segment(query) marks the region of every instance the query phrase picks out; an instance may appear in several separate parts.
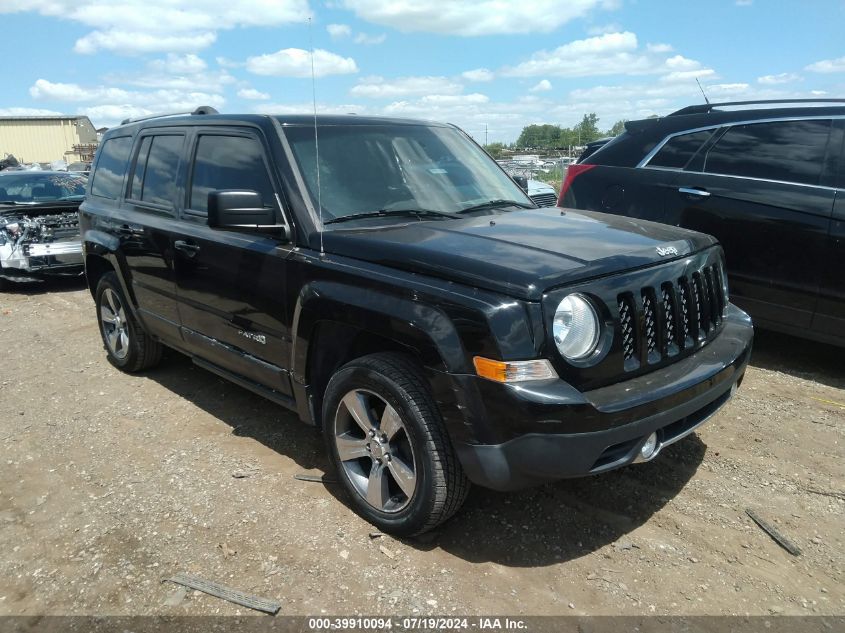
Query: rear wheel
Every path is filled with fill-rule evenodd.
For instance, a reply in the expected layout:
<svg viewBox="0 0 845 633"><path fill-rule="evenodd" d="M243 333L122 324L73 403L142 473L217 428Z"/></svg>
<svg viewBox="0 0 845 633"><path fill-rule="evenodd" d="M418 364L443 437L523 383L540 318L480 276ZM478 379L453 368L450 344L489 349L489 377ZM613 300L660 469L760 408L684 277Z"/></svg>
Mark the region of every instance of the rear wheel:
<svg viewBox="0 0 845 633"><path fill-rule="evenodd" d="M373 354L353 361L341 368L330 380L324 401L325 437L329 454L356 511L383 531L401 536L408 536L429 530L451 517L461 507L470 486L460 466L424 378L413 362L398 354Z"/></svg>
<svg viewBox="0 0 845 633"><path fill-rule="evenodd" d="M146 334L131 312L115 273L110 272L103 275L98 283L95 300L101 336L103 340L109 362L123 371L134 372L152 367L160 362L162 351L161 344Z"/></svg>

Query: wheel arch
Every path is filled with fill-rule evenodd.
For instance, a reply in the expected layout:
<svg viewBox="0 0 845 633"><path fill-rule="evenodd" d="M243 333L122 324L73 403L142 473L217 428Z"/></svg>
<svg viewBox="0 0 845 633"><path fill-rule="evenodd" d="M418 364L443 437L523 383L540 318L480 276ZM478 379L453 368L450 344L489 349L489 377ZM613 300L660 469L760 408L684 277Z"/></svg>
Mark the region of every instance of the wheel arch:
<svg viewBox="0 0 845 633"><path fill-rule="evenodd" d="M337 369L355 358L378 352L394 352L410 357L422 367L439 372L466 373L466 356L457 331L448 316L438 308L406 298L377 291L361 292L360 288L334 283L315 284L303 288L296 305L293 323L292 375L300 390L308 402L308 411L300 407L300 415L320 427L323 395L329 380Z"/></svg>

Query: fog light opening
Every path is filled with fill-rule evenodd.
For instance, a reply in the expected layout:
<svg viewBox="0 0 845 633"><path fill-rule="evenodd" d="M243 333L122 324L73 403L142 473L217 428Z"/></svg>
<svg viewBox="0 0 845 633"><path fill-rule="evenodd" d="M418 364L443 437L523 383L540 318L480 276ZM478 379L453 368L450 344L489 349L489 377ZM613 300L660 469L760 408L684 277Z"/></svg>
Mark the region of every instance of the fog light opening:
<svg viewBox="0 0 845 633"><path fill-rule="evenodd" d="M640 450L640 459L644 461L649 460L656 455L658 447L658 441L657 434L653 432L648 437L646 441L642 446Z"/></svg>

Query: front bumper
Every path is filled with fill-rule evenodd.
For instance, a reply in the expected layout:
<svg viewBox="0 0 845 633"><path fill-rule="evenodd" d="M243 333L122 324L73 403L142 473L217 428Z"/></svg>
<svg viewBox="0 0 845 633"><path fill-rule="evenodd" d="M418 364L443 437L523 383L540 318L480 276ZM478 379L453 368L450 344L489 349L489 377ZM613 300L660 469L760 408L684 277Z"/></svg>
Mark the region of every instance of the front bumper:
<svg viewBox="0 0 845 633"><path fill-rule="evenodd" d="M714 340L694 354L668 366L623 382L581 393L559 380L513 385L501 385L475 377L487 418L488 429L494 431L505 426L523 431L510 439L497 443L455 442L455 447L466 474L475 484L498 490L513 490L549 481L605 472L637 461L641 448L651 433L658 434L658 450L693 432L727 402L742 379L751 353L753 329L747 314L730 305L723 329Z"/></svg>
<svg viewBox="0 0 845 633"><path fill-rule="evenodd" d="M80 241L59 241L50 243L39 243L27 244L20 248L13 250L8 248L0 249L0 277L18 281L23 281L46 275L65 275L78 274L83 268L83 261L82 245Z"/></svg>

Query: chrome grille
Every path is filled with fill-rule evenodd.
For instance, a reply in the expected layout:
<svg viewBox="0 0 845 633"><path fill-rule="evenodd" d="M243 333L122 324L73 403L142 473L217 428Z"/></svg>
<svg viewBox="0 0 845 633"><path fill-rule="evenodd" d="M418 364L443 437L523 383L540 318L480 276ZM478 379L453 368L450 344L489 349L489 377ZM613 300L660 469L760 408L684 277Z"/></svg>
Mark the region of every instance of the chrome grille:
<svg viewBox="0 0 845 633"><path fill-rule="evenodd" d="M553 207L557 205L557 198L556 194L552 193L542 193L529 196L534 203L539 207Z"/></svg>
<svg viewBox="0 0 845 633"><path fill-rule="evenodd" d="M727 300L724 290L723 277L724 273L720 264L706 266L688 276L662 283L657 288L647 287L640 289L638 306L633 295L625 292L617 297L622 355L627 370L645 363L654 363L687 349L711 336L722 322Z"/></svg>

